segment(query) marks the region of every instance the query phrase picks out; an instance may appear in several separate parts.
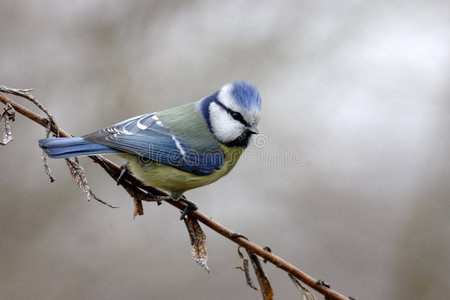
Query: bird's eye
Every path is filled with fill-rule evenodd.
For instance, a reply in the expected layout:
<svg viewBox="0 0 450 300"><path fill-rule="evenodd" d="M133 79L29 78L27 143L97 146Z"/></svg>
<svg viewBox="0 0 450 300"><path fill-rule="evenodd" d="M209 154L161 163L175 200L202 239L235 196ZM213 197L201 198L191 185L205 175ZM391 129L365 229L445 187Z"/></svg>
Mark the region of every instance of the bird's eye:
<svg viewBox="0 0 450 300"><path fill-rule="evenodd" d="M231 116L236 120L240 120L243 119L241 114L237 112L233 112L235 111L231 112Z"/></svg>
<svg viewBox="0 0 450 300"><path fill-rule="evenodd" d="M233 111L229 110L229 112L234 119L242 123L243 125L248 126L248 124L240 113L238 112Z"/></svg>

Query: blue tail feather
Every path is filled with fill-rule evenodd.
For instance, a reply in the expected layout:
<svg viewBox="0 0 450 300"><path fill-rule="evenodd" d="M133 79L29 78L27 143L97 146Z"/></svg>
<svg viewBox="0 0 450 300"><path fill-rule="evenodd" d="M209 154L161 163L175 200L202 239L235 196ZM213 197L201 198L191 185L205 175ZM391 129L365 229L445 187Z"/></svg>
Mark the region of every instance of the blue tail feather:
<svg viewBox="0 0 450 300"><path fill-rule="evenodd" d="M38 143L39 145L50 158L66 158L78 156L94 155L99 154L105 154L118 153L122 152L111 148L107 146L96 143L91 142L80 137L75 138L48 138L39 140Z"/></svg>

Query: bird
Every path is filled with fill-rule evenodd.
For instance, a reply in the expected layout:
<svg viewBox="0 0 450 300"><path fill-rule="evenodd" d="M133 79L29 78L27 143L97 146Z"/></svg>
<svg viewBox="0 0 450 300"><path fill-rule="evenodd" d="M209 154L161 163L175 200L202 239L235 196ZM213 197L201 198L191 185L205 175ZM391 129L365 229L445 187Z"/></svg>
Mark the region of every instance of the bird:
<svg viewBox="0 0 450 300"><path fill-rule="evenodd" d="M122 170L129 171L145 185L158 188L169 193L172 200L185 199L183 195L186 191L213 183L229 173L237 163L239 158L248 146L252 136L259 133L257 126L261 116L261 98L256 86L246 81L234 81L223 86L215 92L195 102L157 112L140 115L80 137L52 138L39 139L38 144L50 158L66 158L91 155L116 154L127 162Z"/></svg>

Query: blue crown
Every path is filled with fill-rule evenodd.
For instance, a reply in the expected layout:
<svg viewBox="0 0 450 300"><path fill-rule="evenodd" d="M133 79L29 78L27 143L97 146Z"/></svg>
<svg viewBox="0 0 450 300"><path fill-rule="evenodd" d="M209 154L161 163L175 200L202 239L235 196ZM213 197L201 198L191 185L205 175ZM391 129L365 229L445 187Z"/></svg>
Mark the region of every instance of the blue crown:
<svg viewBox="0 0 450 300"><path fill-rule="evenodd" d="M252 84L248 82L242 81L235 81L231 84L232 86L232 92L231 92L233 96L240 105L248 110L256 109L261 112L261 99L258 91L256 87Z"/></svg>

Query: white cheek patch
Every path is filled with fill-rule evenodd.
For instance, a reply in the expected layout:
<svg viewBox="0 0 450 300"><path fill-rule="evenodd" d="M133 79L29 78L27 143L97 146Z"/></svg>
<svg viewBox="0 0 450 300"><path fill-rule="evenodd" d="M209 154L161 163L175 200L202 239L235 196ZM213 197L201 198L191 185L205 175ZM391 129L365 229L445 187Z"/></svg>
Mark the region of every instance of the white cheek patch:
<svg viewBox="0 0 450 300"><path fill-rule="evenodd" d="M218 104L214 103L211 103L209 108L210 112L210 119L212 130L214 134L219 141L224 143L232 141L239 137L243 133L245 129L244 125L240 122L232 118L229 113L222 108Z"/></svg>

